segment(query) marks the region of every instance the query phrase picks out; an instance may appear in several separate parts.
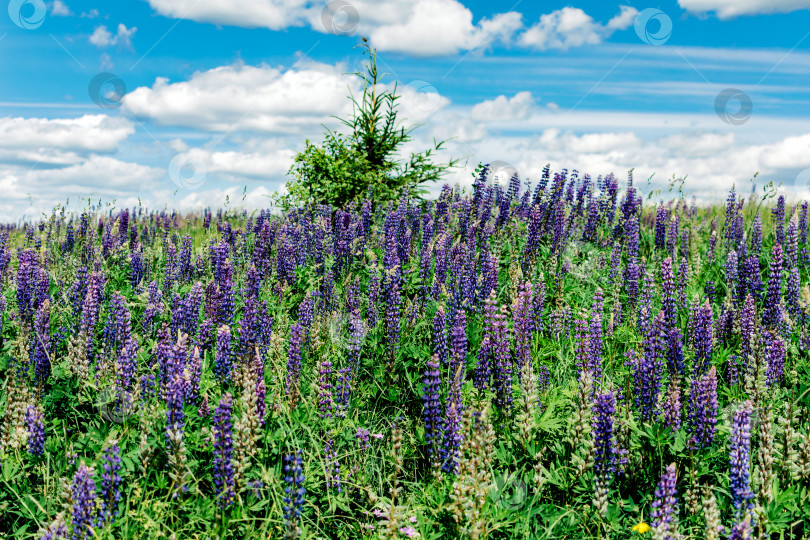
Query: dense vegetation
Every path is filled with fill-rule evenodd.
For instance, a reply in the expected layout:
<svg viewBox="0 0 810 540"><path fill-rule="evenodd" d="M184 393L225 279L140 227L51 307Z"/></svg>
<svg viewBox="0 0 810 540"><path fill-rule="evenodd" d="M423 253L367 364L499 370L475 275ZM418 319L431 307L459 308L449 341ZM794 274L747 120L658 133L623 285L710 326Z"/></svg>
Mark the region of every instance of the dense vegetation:
<svg viewBox="0 0 810 540"><path fill-rule="evenodd" d="M0 362L0 537L19 538L633 538L802 538L810 518L810 428L808 415L808 204L787 204L784 198L743 200L732 190L725 207L699 207L681 197L659 202L656 193L642 201L629 178L626 189L611 175L598 178L545 170L535 187L513 178L506 187L493 184L483 167L469 192L447 186L438 199L293 208L282 215L228 211L202 215L122 210L52 215L35 226L3 228L0 238L2 340Z"/></svg>

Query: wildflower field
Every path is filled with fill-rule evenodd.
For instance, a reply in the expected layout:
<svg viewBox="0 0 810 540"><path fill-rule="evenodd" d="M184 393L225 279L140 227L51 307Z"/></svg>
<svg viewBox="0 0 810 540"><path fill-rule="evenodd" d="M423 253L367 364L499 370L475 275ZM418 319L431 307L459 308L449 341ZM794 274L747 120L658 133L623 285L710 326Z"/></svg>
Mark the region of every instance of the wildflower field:
<svg viewBox="0 0 810 540"><path fill-rule="evenodd" d="M808 205L771 192L744 197L732 190L725 206L700 206L681 196L655 193L643 198L629 179L545 170L534 186L515 177L500 186L484 166L468 191L446 186L438 199L293 208L283 212L218 211L185 215L166 211L90 209L76 216L57 211L39 223L0 231L0 381L0 538L335 538L521 538L806 538L810 533L810 439L808 355Z"/></svg>

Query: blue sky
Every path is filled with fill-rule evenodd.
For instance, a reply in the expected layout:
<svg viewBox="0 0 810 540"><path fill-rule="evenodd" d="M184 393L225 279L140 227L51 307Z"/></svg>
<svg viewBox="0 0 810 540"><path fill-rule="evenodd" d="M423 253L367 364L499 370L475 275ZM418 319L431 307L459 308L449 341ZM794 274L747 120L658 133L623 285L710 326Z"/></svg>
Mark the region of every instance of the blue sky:
<svg viewBox="0 0 810 540"><path fill-rule="evenodd" d="M349 88L357 90L357 80L345 74L360 67L359 38L365 34L378 49L381 64L403 91L402 109L409 120L421 123L412 148L419 149L435 137L451 138L446 156L512 164L524 178L536 178L545 162L596 176L613 172L621 177L634 166L636 178L652 178L647 190L664 187L667 179L686 177L685 188L705 200L720 199L733 183L750 190L750 178L759 171L758 186L773 179L790 192L807 191L810 166L810 0L685 0L653 3L475 2L452 0L250 0L127 0L122 2L10 0L7 17L0 17L0 207L7 220L29 217L69 199L74 208L88 198L128 206L196 208L223 205L227 196L250 209L267 205L267 194L282 188L292 156L307 138L319 140L324 125L336 126L333 116L347 113ZM447 179L451 182L469 182L471 167L461 167Z"/></svg>

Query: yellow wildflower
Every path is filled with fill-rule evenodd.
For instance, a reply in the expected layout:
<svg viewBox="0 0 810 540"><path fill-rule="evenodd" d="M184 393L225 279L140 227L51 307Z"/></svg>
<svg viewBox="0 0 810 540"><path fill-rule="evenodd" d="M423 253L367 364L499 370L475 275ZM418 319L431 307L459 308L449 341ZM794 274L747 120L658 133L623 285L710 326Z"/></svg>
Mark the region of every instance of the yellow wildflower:
<svg viewBox="0 0 810 540"><path fill-rule="evenodd" d="M632 531L637 532L640 534L648 533L651 529L651 527L647 524L643 522L640 522L632 528Z"/></svg>

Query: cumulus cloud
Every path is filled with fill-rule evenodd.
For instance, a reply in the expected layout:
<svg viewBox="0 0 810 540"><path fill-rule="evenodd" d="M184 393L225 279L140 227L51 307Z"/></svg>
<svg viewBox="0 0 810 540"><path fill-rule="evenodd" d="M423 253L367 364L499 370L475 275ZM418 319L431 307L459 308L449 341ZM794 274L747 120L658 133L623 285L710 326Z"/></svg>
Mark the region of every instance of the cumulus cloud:
<svg viewBox="0 0 810 540"><path fill-rule="evenodd" d="M79 198L94 197L109 200L128 195L132 196L153 190L158 186L157 182L164 174L164 170L137 163L125 162L109 156L90 155L87 159L65 167L52 168L22 167L11 165L0 165L0 190L4 195L0 203L0 213L15 218L38 218L40 214L69 199L76 203Z"/></svg>
<svg viewBox="0 0 810 540"><path fill-rule="evenodd" d="M220 25L228 25L249 28L268 28L274 30L279 30L303 24L304 18L309 0L256 0L249 2L234 2L230 0L149 0L150 6L164 16Z"/></svg>
<svg viewBox="0 0 810 540"><path fill-rule="evenodd" d="M9 117L0 118L0 159L8 161L50 164L74 164L90 153L113 153L126 138L135 132L130 120L102 115L85 115L79 118L61 119Z"/></svg>
<svg viewBox="0 0 810 540"><path fill-rule="evenodd" d="M338 67L316 64L283 70L267 66L256 67L240 64L234 64L196 73L187 81L171 83L166 78L158 78L152 87L140 87L128 94L124 101L124 111L139 118L148 118L158 124L180 126L212 131L250 130L286 134L298 133L318 127L332 115L344 115L350 111L350 104L346 97L351 86L357 92L356 78L347 76Z"/></svg>
<svg viewBox="0 0 810 540"><path fill-rule="evenodd" d="M100 49L103 49L112 46L119 45L124 48L132 49L132 38L137 30L136 26L128 29L124 24L119 24L115 34L112 34L110 30L104 25L98 26L94 31L89 38L89 42Z"/></svg>
<svg viewBox="0 0 810 540"><path fill-rule="evenodd" d="M503 121L524 119L529 116L535 103L535 100L530 91L522 91L509 98L504 95L499 96L493 100L489 100L479 103L472 107L471 111L471 115L474 120L487 122L492 121Z"/></svg>
<svg viewBox="0 0 810 540"><path fill-rule="evenodd" d="M50 6L51 15L56 16L71 16L72 13L66 4L60 0L55 0Z"/></svg>
<svg viewBox="0 0 810 540"><path fill-rule="evenodd" d="M508 41L521 26L521 14L514 12L497 14L490 18L485 18L474 24L472 12L457 0L354 0L335 12L335 17L346 17L335 25L336 19L326 11L327 1L293 0L258 0L247 3L237 3L227 0L149 0L150 6L162 15L220 25L230 25L248 28L266 28L277 30L306 25L318 32L360 35L368 35L375 47L382 51L400 52L420 56L446 55L469 50L486 48L498 41Z"/></svg>
<svg viewBox="0 0 810 540"><path fill-rule="evenodd" d="M598 44L611 36L615 31L625 29L632 25L638 12L635 8L627 6L620 6L620 12L604 25L597 22L580 8L566 7L541 16L539 21L519 36L519 43L524 46L531 47L539 50L554 49L566 50L575 47Z"/></svg>
<svg viewBox="0 0 810 540"><path fill-rule="evenodd" d="M787 13L799 10L810 9L810 1L806 0L678 0L681 8L694 13L701 14L712 12L722 19L727 19L745 15L769 14L778 13Z"/></svg>
<svg viewBox="0 0 810 540"><path fill-rule="evenodd" d="M284 176L292 163L295 152L279 140L263 141L249 141L241 150L221 150L201 148L187 148L179 153L181 163L189 163L202 165L204 171L208 174L231 181L250 180L277 178Z"/></svg>
<svg viewBox="0 0 810 540"><path fill-rule="evenodd" d="M368 33L373 45L382 51L399 52L419 56L447 55L469 50L486 48L499 41L507 41L521 26L521 14L514 12L496 14L490 19L485 19L474 25L472 12L456 0L421 0L410 2L388 0L387 4L397 4L397 11L404 11L403 16L392 21L377 16L380 8L373 8L371 2L366 2L368 10L358 9L360 16L360 30ZM367 17L363 19L363 13L368 13Z"/></svg>

